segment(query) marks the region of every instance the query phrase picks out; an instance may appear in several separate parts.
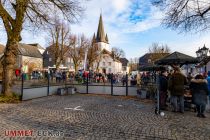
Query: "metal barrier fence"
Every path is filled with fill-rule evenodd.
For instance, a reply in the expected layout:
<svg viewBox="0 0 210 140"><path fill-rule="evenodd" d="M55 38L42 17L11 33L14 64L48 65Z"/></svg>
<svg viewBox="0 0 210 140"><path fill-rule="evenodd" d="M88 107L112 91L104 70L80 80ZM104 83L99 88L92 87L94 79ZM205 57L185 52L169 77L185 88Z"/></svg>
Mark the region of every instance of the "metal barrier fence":
<svg viewBox="0 0 210 140"><path fill-rule="evenodd" d="M45 76L47 77L32 79L34 78L28 79L26 78L24 74L22 74L21 78L17 79L16 81L16 85L21 87L21 99L25 101L26 94L32 93L32 89L34 91L33 94L35 94L38 96L33 96L36 97L47 96L53 94L52 92L57 92L57 89L60 88L74 87L75 88L81 93L85 93L87 94L91 93L98 94L105 94L116 95L135 96L137 92L136 89L137 91L136 81L134 81L128 80L128 76L127 73L125 77L123 80L115 79L113 75L111 75L110 79L106 80L106 81L102 79L97 81L98 80L94 79L88 75L86 77L82 77L76 78L77 77L69 78L52 77L49 75ZM28 98L29 94L28 96L27 94L27 100ZM43 95L42 93L43 90Z"/></svg>

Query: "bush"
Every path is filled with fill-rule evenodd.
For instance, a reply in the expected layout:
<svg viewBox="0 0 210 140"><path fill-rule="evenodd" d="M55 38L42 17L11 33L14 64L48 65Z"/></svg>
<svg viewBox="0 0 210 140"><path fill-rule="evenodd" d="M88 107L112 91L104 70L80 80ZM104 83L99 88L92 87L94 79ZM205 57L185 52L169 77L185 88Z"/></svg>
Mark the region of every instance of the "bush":
<svg viewBox="0 0 210 140"><path fill-rule="evenodd" d="M12 93L14 94L10 97L5 96L1 94L0 95L0 103L16 103L20 102L20 96L14 93Z"/></svg>

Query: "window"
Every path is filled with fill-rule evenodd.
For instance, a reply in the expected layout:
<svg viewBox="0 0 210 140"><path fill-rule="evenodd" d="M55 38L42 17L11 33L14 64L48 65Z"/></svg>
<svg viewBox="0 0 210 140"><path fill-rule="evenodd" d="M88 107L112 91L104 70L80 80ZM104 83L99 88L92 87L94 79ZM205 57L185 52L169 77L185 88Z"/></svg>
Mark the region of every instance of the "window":
<svg viewBox="0 0 210 140"><path fill-rule="evenodd" d="M69 64L71 61L69 57L67 61L68 61Z"/></svg>
<svg viewBox="0 0 210 140"><path fill-rule="evenodd" d="M26 52L25 48L21 48L22 52L26 53L24 52Z"/></svg>
<svg viewBox="0 0 210 140"><path fill-rule="evenodd" d="M112 72L110 67L109 69L109 73L111 73Z"/></svg>
<svg viewBox="0 0 210 140"><path fill-rule="evenodd" d="M111 62L109 62L109 66L111 66Z"/></svg>
<svg viewBox="0 0 210 140"><path fill-rule="evenodd" d="M52 61L52 58L49 58L49 62Z"/></svg>

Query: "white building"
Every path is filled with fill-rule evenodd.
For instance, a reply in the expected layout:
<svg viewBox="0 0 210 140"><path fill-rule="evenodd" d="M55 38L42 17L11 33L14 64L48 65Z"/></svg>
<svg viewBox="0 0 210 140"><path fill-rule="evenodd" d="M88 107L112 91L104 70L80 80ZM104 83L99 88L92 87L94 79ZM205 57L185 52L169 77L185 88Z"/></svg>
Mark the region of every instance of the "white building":
<svg viewBox="0 0 210 140"><path fill-rule="evenodd" d="M102 54L101 59L99 65L99 72L104 73L122 73L122 64L119 59L114 59L111 54L111 50L107 34L105 36L104 28L103 24L102 15L100 15L99 23L98 25L97 36L95 36L95 32L93 38L93 42L97 44L97 46L101 48L100 50L102 50ZM93 70L95 70L97 68L97 64L96 62L93 66Z"/></svg>

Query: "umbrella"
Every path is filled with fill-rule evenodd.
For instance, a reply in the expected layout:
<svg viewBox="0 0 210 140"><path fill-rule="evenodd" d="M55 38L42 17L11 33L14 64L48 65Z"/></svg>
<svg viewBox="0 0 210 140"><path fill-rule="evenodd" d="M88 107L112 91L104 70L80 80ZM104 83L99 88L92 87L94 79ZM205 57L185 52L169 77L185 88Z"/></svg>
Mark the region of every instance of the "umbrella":
<svg viewBox="0 0 210 140"><path fill-rule="evenodd" d="M195 58L191 56L178 52L173 52L175 53L172 53L156 61L155 64L162 65L167 65L178 64L182 65L187 64L194 64L199 62L198 59Z"/></svg>

